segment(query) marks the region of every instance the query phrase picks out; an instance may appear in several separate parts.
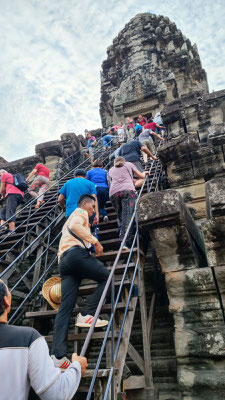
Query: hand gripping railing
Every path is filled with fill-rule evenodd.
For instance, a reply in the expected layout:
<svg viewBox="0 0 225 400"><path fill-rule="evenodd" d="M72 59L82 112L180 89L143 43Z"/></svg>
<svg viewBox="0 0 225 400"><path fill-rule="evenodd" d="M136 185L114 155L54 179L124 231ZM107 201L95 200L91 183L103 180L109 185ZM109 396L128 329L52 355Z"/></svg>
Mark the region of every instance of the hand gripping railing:
<svg viewBox="0 0 225 400"><path fill-rule="evenodd" d="M88 347L98 318L107 295L109 289L111 284L111 299L112 305L110 318L100 351L94 372L86 399L87 400L91 398L92 391L95 383L102 358L106 344L111 329L111 346L112 355L111 366L105 393L104 400L106 400L111 386L111 399L114 399L114 366L122 336L124 326L135 281L135 279L137 272L140 277L139 269L140 271L139 256L139 239L138 216L138 206L143 190L148 178L146 175L135 205L134 211L127 229L114 262L103 292L96 311L93 321L89 330L80 354L81 356L85 356ZM114 350L114 318L121 292L124 285L125 278L133 252L135 244L137 245L137 259L134 270L127 301L125 306L124 317L120 329L116 345ZM128 234L134 223L136 224L136 232L133 240L128 258L121 281L118 291L116 299L114 299L114 277L116 268L122 252L123 247L126 241ZM159 160L153 162L149 170L150 176L154 165L155 167L155 171L148 189L148 193L152 191L154 186L154 191L157 190L158 185L162 170Z"/></svg>

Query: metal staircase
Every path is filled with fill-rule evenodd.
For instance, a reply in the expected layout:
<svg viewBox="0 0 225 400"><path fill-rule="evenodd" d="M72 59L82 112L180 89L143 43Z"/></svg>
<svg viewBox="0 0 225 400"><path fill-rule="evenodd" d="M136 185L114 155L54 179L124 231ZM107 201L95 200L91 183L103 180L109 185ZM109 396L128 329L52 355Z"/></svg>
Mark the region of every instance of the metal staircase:
<svg viewBox="0 0 225 400"><path fill-rule="evenodd" d="M144 389L152 399L154 391L151 351L151 342L154 338L153 329L153 321L154 309L157 305L155 289L145 281L144 273L144 267L146 255L142 249L139 232L138 221L138 203L142 194L158 190L162 172L162 166L158 160L150 165L150 178L146 177L144 183L139 192L134 213L123 242L119 243L119 232L115 212L109 200L106 206L109 218L108 223L100 220L99 239L104 249L104 254L98 258L106 265L110 272L109 278L94 318L93 326L88 330L75 327L75 317L96 286L92 281L83 281L80 287L78 300L71 319L68 340L68 357L74 352L88 357L89 368L82 380L76 399L108 399L125 398L125 393L137 389ZM57 203L57 196L59 188L72 176L74 166L59 179L48 191L45 195L45 204L38 210L33 210L33 202L28 203L23 209L18 212L16 235L0 240L0 260L2 262L0 278L7 280L11 291L16 299L10 320L11 323L22 322L33 326L45 336L50 348L53 339L52 332L53 324L56 311L48 308L40 293L41 287L45 280L50 276L58 274L57 265L57 249L62 225L66 219L63 212L59 210ZM122 250L129 230L134 224L135 230L131 250ZM100 314L109 320L109 325L103 330L94 329L94 324ZM101 147L98 154L108 166L108 152L103 153ZM104 304L108 286L111 286L111 302ZM88 161L82 161L82 167L88 167Z"/></svg>

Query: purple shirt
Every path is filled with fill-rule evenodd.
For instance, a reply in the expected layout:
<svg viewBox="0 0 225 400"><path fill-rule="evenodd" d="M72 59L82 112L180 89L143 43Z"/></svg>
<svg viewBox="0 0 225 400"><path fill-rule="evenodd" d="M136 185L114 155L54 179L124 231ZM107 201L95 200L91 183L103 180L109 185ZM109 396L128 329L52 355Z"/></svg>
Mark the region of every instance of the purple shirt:
<svg viewBox="0 0 225 400"><path fill-rule="evenodd" d="M136 168L133 164L129 162L125 162L125 164L121 167L112 167L109 171L109 175L111 179L110 189L109 192L109 196L111 196L116 193L120 191L135 191L135 187L133 181L133 174L136 170Z"/></svg>

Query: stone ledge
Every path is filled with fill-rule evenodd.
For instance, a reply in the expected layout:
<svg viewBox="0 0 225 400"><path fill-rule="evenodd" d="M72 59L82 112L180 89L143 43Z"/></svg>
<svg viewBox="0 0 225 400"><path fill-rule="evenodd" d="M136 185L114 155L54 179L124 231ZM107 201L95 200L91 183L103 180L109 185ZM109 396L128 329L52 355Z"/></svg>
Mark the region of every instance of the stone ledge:
<svg viewBox="0 0 225 400"><path fill-rule="evenodd" d="M151 194L147 194L142 197L139 204L139 222L142 227L146 227L150 230L176 225L185 226L192 242L192 245L197 246L200 251L203 255L202 261L205 267L207 264L205 259L204 261L205 248L203 240L198 228L191 214L178 191L170 189L169 190L161 191Z"/></svg>
<svg viewBox="0 0 225 400"><path fill-rule="evenodd" d="M211 220L212 217L225 216L225 178L216 178L206 182L206 200L207 218Z"/></svg>

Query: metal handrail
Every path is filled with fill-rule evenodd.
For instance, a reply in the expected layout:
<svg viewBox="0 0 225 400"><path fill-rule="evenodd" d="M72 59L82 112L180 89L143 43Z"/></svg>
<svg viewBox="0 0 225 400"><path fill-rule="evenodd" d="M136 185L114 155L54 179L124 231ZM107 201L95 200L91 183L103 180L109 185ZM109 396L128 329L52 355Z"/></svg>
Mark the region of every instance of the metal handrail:
<svg viewBox="0 0 225 400"><path fill-rule="evenodd" d="M74 168L78 168L82 166L87 160L85 160L75 167L73 167L52 185L45 191L45 194L51 190L53 188L58 185L58 181L59 182L62 180L74 170ZM14 217L16 217L20 214L29 206L36 202L39 197L43 195L41 193L40 195L35 198L36 199L32 199L27 203L26 203L24 207L23 207L14 214ZM98 152L103 149L103 145L99 147L101 148L96 148L96 150L94 154ZM9 218L9 219L2 224L2 226L4 226L9 222L12 217ZM76 152L69 156L70 157L74 156L77 152ZM11 234L7 236L9 237L12 234L14 233L10 233ZM41 206L40 208L39 206L39 210L43 207ZM100 142L101 138L97 141ZM16 231L17 227L15 230ZM4 240L6 239L5 237Z"/></svg>
<svg viewBox="0 0 225 400"><path fill-rule="evenodd" d="M14 266L25 254L30 248L32 246L41 238L48 228L50 226L54 223L63 212L62 211L51 221L50 225L46 228L36 237L32 243L26 247L14 261L0 274L0 278ZM27 234L31 232L35 227L39 225L40 221L41 221L47 217L58 205L56 204L38 221L27 231ZM17 241L13 246L11 246L3 256L1 256L0 260L4 258L7 254L9 254L11 250L15 248L24 238L23 237ZM47 204L54 196L53 194L53 196L44 204ZM26 220L18 226L22 226L27 220ZM36 210L31 216L36 215L34 214L38 211ZM0 244L2 243L1 241Z"/></svg>
<svg viewBox="0 0 225 400"><path fill-rule="evenodd" d="M28 221L29 221L31 217L32 217L47 204L55 197L54 193L45 203L40 206L38 210L36 210L25 219L21 224L16 227L15 231L16 231ZM45 194L51 190L51 189L57 185L59 188L59 182L72 172L74 170L74 167L64 175L54 184L45 192ZM17 216L29 206L31 207L32 203L36 201L38 197L42 196L40 194L37 198L32 200L14 215ZM15 233L14 232L10 232L7 236L0 240L0 244L2 243ZM85 160L75 167L77 168L81 167L87 160ZM97 153L103 149L103 145L94 152ZM13 248L16 247L17 243L21 242L20 238L13 246ZM0 260L5 257L6 253L5 255L1 256ZM9 253L10 249L7 251L7 255ZM56 203L55 208L58 207ZM4 225L6 224L8 220L7 220ZM35 226L39 224L37 222L37 224ZM34 228L33 226L32 229Z"/></svg>
<svg viewBox="0 0 225 400"><path fill-rule="evenodd" d="M17 287L27 276L32 270L39 261L45 256L45 262L44 271L41 277L32 289L28 293L25 298L17 309L11 317L10 321L15 318L23 305L31 296L33 293L35 288L40 284L42 279L46 276L47 273L54 264L55 263L51 263L48 267L47 260L49 248L60 236L61 232L59 232L55 238L50 243L49 238L50 240L50 234L51 230L58 218L64 214L62 210L41 233L30 244L26 249L24 249L18 257L0 274L0 277L2 277L9 272L9 270L13 268L18 262L24 258L25 254L35 243L41 239L41 238L46 236L47 231L49 231L48 236L48 242L45 249L33 263L14 285L10 291L13 292ZM55 210L56 204L41 218L41 220L45 218ZM27 233L31 232L34 228L36 226L41 222L39 220ZM13 247L15 247L18 243L17 241ZM11 247L6 254L13 248ZM107 155L104 159L108 157L108 153ZM24 239L22 238L19 240L21 241Z"/></svg>
<svg viewBox="0 0 225 400"><path fill-rule="evenodd" d="M61 211L57 216L37 237L29 244L27 248L22 251L19 256L15 258L5 270L1 273L0 274L0 279L18 262L20 258L24 256L27 251L39 240L56 221L63 213L63 211Z"/></svg>
<svg viewBox="0 0 225 400"><path fill-rule="evenodd" d="M147 176L145 178L142 186L139 193L131 219L126 231L126 232L122 241L118 252L114 262L109 276L107 281L96 311L93 321L89 330L83 346L81 352L81 356L84 356L88 347L91 337L95 327L96 322L99 316L102 306L104 302L113 276L122 251L124 245L128 235L130 229L134 221L135 215L137 211L137 207L142 193L146 182ZM152 163L150 170L150 172L153 166L153 164Z"/></svg>
<svg viewBox="0 0 225 400"><path fill-rule="evenodd" d="M134 210L130 221L116 257L113 264L110 274L107 281L100 300L94 316L93 321L90 327L81 351L81 356L85 356L88 347L98 318L102 307L107 295L110 286L113 280L116 267L121 255L123 247L126 241L129 232L136 217L136 233L134 238L132 244L127 263L124 272L117 297L113 307L110 319L101 348L96 366L89 390L86 399L89 400L91 396L92 390L95 382L102 357L106 343L108 338L111 325L112 325L118 301L123 285L125 277L136 240L138 241L138 221L137 217L138 209L139 202L145 185L147 181L147 175L146 175L135 204ZM136 264L125 310L123 321L121 326L116 348L114 353L112 365L109 376L107 385L106 392L104 399L106 400L109 389L111 382L113 376L114 364L118 350L128 309L137 270L139 269L139 250L138 253L138 258ZM151 191L153 184L155 175L157 174L157 168L160 164L160 170L158 174L161 175L161 165L158 159L152 163L149 171L150 175L154 164L156 168L149 188L149 192ZM157 187L156 185L155 189L156 191ZM157 181L158 183L159 177Z"/></svg>

